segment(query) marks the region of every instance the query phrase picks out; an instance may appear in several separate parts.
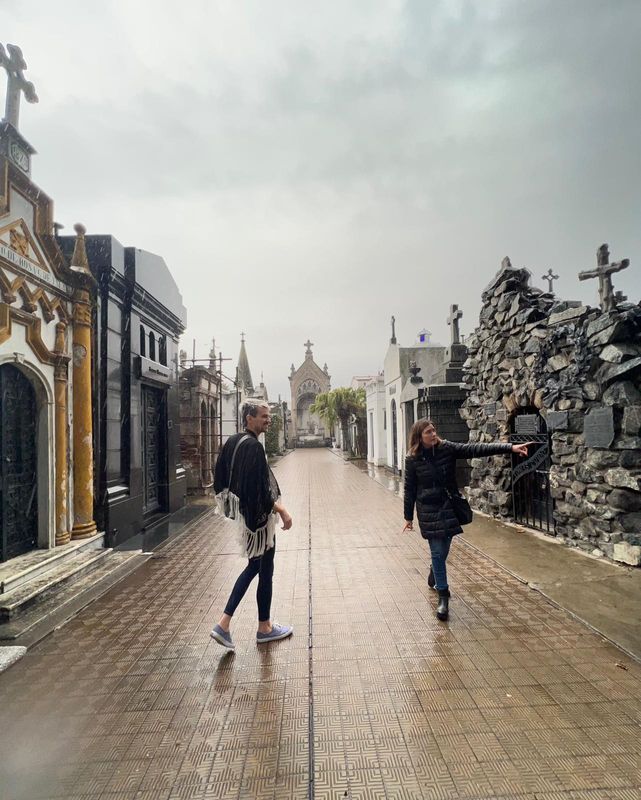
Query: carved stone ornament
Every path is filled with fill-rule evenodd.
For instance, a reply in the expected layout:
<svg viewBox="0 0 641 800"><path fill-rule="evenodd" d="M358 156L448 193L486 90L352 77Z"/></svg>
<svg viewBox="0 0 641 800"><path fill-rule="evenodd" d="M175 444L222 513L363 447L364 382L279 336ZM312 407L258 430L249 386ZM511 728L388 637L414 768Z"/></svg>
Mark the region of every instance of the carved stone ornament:
<svg viewBox="0 0 641 800"><path fill-rule="evenodd" d="M81 344L75 344L73 348L73 363L75 367L79 367L83 362L87 355L87 350L85 346Z"/></svg>

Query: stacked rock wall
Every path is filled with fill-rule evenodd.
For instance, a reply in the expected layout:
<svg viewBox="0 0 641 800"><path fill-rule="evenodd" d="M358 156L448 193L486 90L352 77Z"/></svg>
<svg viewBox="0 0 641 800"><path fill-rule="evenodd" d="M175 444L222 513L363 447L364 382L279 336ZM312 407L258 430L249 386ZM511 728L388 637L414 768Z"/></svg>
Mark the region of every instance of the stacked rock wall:
<svg viewBox="0 0 641 800"><path fill-rule="evenodd" d="M464 367L464 378L469 392L461 413L470 428L470 441L490 441L512 433L514 417L520 409L536 409L546 421L551 440L550 482L556 535L564 538L567 543L627 564L641 565L641 306L620 301L613 311L605 312L576 303L561 302L551 294L531 286L529 270L513 268L507 258L484 294L479 326L467 341L469 355ZM505 458L473 460L469 496L474 507L497 516L512 516L511 467Z"/></svg>

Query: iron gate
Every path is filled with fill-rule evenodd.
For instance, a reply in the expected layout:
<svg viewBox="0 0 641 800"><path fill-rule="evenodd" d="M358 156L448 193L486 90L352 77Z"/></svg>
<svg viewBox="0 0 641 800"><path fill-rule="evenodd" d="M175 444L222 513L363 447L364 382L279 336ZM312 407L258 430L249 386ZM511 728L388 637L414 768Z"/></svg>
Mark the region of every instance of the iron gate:
<svg viewBox="0 0 641 800"><path fill-rule="evenodd" d="M143 477L144 487L143 509L146 514L159 510L163 504L163 499L165 468L165 433L166 427L164 423L164 393L160 390L143 385L142 389L143 411L142 427L143 437Z"/></svg>
<svg viewBox="0 0 641 800"><path fill-rule="evenodd" d="M4 561L36 548L38 529L37 486L37 409L34 389L27 377L13 365L3 365L0 369L0 560Z"/></svg>
<svg viewBox="0 0 641 800"><path fill-rule="evenodd" d="M524 413L514 417L514 431L510 437L510 441L515 444L532 443L527 458L512 454L512 495L514 520L518 523L550 533L554 533L555 527L549 477L551 448L550 439L545 421L539 414Z"/></svg>

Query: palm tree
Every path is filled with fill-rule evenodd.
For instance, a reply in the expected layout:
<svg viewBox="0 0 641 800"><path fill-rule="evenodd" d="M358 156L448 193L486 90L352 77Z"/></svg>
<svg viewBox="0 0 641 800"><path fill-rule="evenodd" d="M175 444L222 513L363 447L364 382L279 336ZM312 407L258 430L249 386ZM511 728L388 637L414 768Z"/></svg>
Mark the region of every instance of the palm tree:
<svg viewBox="0 0 641 800"><path fill-rule="evenodd" d="M355 453L349 437L349 423L354 417L357 428L357 437L356 450L363 455L363 440L366 440L366 403L365 390L361 388L357 390L347 387L340 387L329 392L318 395L310 408L310 412L318 414L331 428L339 421L341 427L343 443L343 449L347 449L352 457Z"/></svg>
<svg viewBox="0 0 641 800"><path fill-rule="evenodd" d="M315 414L326 423L328 429L332 432L338 420L334 404L333 392L328 392L317 395L309 410L313 414Z"/></svg>

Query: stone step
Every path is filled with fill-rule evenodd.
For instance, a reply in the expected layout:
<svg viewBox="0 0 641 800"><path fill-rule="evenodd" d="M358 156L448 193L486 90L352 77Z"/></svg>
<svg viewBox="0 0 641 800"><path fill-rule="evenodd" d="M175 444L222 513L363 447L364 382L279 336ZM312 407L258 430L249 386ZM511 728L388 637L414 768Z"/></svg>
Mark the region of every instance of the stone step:
<svg viewBox="0 0 641 800"><path fill-rule="evenodd" d="M77 580L87 572L93 570L112 550L102 548L77 551L60 561L56 565L37 575L31 579L0 595L0 623L9 621L27 609L31 604L44 598L47 594L61 585Z"/></svg>
<svg viewBox="0 0 641 800"><path fill-rule="evenodd" d="M103 549L105 533L98 533L89 538L48 549L37 549L0 564L0 595L10 592L20 586L28 583L48 571L57 567L66 560L79 552L88 550Z"/></svg>
<svg viewBox="0 0 641 800"><path fill-rule="evenodd" d="M55 629L59 627L129 574L149 558L151 554L138 551L110 551L103 551L103 557L94 562L91 568L87 567L83 572L77 574L75 580L60 582L44 594L40 595L37 600L7 622L0 623L0 641L16 640L20 637L18 643L31 646Z"/></svg>

